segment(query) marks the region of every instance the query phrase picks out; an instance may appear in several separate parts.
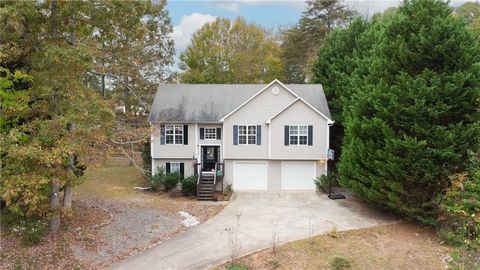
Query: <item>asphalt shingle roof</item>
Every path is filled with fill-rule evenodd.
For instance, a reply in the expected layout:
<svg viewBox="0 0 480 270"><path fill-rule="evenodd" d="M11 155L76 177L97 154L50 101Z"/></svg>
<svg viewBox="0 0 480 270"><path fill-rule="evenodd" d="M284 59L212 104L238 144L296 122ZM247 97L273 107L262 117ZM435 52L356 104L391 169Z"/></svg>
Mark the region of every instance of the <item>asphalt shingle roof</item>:
<svg viewBox="0 0 480 270"><path fill-rule="evenodd" d="M268 85L265 84L166 84L159 86L154 101L148 120L150 122L170 122L174 121L185 122L216 122ZM331 119L329 108L321 84L289 84L284 85L326 116Z"/></svg>

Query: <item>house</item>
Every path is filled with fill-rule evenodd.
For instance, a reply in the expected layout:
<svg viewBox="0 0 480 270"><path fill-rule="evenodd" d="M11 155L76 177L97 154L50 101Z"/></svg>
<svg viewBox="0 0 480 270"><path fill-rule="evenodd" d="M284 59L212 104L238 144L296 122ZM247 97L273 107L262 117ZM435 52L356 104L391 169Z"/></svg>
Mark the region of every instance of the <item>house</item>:
<svg viewBox="0 0 480 270"><path fill-rule="evenodd" d="M234 190L315 190L313 179L327 171L327 154L329 146L329 126L333 123L321 84L296 84L286 85L276 80L267 85L255 84L193 84L161 85L156 94L148 120L155 129L151 137L152 170L154 174L159 166L164 166L168 172L179 171L183 176L198 175L199 192L210 199L214 188L220 190L230 183Z"/></svg>

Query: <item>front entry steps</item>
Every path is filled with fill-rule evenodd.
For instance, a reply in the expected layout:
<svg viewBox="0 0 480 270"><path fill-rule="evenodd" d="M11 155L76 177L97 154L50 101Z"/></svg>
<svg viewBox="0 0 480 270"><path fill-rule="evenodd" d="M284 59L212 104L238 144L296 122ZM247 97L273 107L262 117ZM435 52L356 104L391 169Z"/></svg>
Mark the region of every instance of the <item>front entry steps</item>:
<svg viewBox="0 0 480 270"><path fill-rule="evenodd" d="M199 181L199 183L197 191L197 199L201 201L210 201L214 200L215 185L214 182L214 173L203 172Z"/></svg>

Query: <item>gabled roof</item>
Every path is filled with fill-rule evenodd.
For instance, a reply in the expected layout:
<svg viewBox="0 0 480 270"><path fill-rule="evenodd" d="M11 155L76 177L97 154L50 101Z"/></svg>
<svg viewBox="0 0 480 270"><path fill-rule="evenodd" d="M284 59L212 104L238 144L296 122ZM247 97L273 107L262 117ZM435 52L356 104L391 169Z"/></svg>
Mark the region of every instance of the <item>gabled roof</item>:
<svg viewBox="0 0 480 270"><path fill-rule="evenodd" d="M335 122L328 117L308 103L300 97L297 97L294 101L290 103L272 116L268 119L266 121L267 124L270 124L273 119L275 118L290 107L294 104L298 102L302 102L303 103L318 114L325 118L326 119L328 124L332 124Z"/></svg>
<svg viewBox="0 0 480 270"><path fill-rule="evenodd" d="M167 84L165 85L160 85L155 96L154 102L148 120L150 122L217 122L265 88L268 84ZM285 87L331 120L330 112L321 84L286 84Z"/></svg>

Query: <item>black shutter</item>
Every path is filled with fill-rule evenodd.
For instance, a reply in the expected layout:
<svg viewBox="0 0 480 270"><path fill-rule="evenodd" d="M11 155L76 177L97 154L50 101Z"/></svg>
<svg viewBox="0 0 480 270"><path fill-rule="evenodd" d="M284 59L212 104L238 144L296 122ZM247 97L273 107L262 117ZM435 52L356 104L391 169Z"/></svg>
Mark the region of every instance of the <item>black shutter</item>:
<svg viewBox="0 0 480 270"><path fill-rule="evenodd" d="M203 140L204 138L204 128L200 128L200 140Z"/></svg>
<svg viewBox="0 0 480 270"><path fill-rule="evenodd" d="M165 145L165 125L160 125L160 143L161 145Z"/></svg>
<svg viewBox="0 0 480 270"><path fill-rule="evenodd" d="M257 145L261 145L261 125L257 125L256 130L256 143Z"/></svg>
<svg viewBox="0 0 480 270"><path fill-rule="evenodd" d="M308 127L308 145L311 146L313 145L313 127L314 126L310 125Z"/></svg>
<svg viewBox="0 0 480 270"><path fill-rule="evenodd" d="M233 145L238 145L238 125L234 125L233 128Z"/></svg>
<svg viewBox="0 0 480 270"><path fill-rule="evenodd" d="M284 127L284 145L287 146L289 145L289 127L290 126L286 125Z"/></svg>
<svg viewBox="0 0 480 270"><path fill-rule="evenodd" d="M216 138L217 140L221 140L221 128L216 128Z"/></svg>
<svg viewBox="0 0 480 270"><path fill-rule="evenodd" d="M170 173L170 164L171 166L170 162L167 162L166 165L166 171L165 171L167 174Z"/></svg>
<svg viewBox="0 0 480 270"><path fill-rule="evenodd" d="M184 177L184 163L180 163L180 174L183 179Z"/></svg>
<svg viewBox="0 0 480 270"><path fill-rule="evenodd" d="M183 128L183 143L184 145L188 145L188 125L184 125Z"/></svg>

